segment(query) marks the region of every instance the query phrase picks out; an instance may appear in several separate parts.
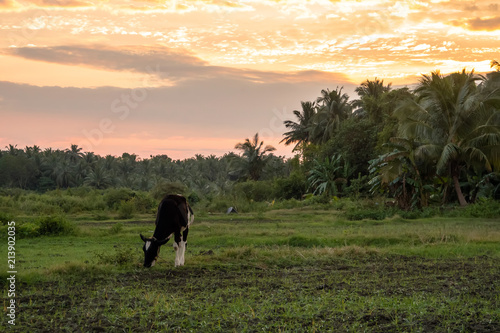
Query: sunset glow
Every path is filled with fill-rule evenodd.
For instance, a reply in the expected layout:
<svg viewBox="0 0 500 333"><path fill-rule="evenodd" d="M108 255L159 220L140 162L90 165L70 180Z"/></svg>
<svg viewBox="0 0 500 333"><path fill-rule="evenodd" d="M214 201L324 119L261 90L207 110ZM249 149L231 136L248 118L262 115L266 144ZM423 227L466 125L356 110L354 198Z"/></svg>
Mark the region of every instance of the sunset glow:
<svg viewBox="0 0 500 333"><path fill-rule="evenodd" d="M0 0L0 108L1 120L0 145L17 144L20 149L29 144L63 149L75 144L101 155L120 155L124 152L135 153L142 157L164 153L174 158L192 157L195 153L220 155L233 150L235 144L259 132L265 142L278 148L277 154L291 156L291 148L279 143L285 130L282 121L292 118L292 110L300 108L300 100L315 100L323 89L343 86L354 100L354 88L366 79L380 78L394 86L414 84L420 75L439 69L445 74L466 68L478 72L490 71L490 60L500 59L500 5L491 0L467 1L330 1L322 0L300 1L243 0L165 1L157 0L133 1L59 0Z"/></svg>

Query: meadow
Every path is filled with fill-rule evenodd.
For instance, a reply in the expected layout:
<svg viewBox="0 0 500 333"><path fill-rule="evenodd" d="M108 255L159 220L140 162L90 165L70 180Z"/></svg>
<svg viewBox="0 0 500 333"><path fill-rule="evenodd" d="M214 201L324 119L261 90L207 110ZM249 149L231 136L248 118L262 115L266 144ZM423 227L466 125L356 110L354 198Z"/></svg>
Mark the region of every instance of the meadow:
<svg viewBox="0 0 500 333"><path fill-rule="evenodd" d="M227 214L201 209L195 210L195 223L190 230L185 266L174 268L174 253L171 242L163 245L157 265L149 269L143 268L142 242L138 234L152 235L154 212L136 213L133 217L117 220L119 212L102 214L80 212L57 215L41 220L34 215L16 216L21 234L16 243L17 277L16 293L17 319L15 327L7 324L7 294L3 294L4 314L0 324L0 331L26 332L371 332L500 332L500 219L493 217L470 217L468 211L438 216L413 216L369 214L364 218L344 209L353 202L305 205L290 204L236 214ZM2 283L5 291L7 277L2 269ZM2 239L6 238L7 226L2 226ZM37 233L29 231L37 226Z"/></svg>

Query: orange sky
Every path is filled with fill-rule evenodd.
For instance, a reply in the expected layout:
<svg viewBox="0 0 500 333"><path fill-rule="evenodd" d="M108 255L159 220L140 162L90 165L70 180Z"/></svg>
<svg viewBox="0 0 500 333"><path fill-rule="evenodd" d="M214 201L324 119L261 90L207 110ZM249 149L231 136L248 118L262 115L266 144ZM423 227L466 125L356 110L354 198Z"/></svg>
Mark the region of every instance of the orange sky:
<svg viewBox="0 0 500 333"><path fill-rule="evenodd" d="M235 144L259 132L266 142L274 145L280 154L290 155L290 148L278 143L284 131L283 120L289 119L302 100L314 100L322 89L344 86L349 93L365 79L381 78L395 85L413 84L419 75L439 68L444 74L465 68L483 72L489 71L489 61L500 58L500 5L492 1L376 1L226 1L222 0L176 1L147 0L143 1L43 0L0 0L0 146L16 144L20 147L36 144L44 148L67 148L73 143L102 155L128 152L147 157L151 154L167 154L174 158L192 157L195 153L221 155L232 150Z"/></svg>

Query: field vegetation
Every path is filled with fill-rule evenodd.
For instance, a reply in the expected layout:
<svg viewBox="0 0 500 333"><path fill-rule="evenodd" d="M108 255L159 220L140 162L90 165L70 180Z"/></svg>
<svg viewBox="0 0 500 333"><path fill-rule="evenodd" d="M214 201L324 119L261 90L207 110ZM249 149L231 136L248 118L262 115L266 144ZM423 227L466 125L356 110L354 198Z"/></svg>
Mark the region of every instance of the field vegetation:
<svg viewBox="0 0 500 333"><path fill-rule="evenodd" d="M133 217L121 217L121 206L105 202L114 190L86 193L93 198L101 198L104 209L85 209L88 198L73 189L40 195L24 193L7 201L17 223L18 307L18 324L8 331L28 332L122 331L221 332L350 332L492 332L500 329L500 234L499 203L495 201L443 210L435 209L404 217L408 212L381 205L375 200L338 199L327 203L312 199L282 201L278 203L247 203L249 212L228 214L213 212L203 203L195 204L195 223L190 232L185 266L173 268L174 252L169 243L162 247L159 263L151 269L142 268L142 243L138 233L151 234L154 227L154 204L142 211L134 205ZM45 207L53 216L16 210L24 207L27 198ZM82 208L65 212L66 201ZM136 193L146 202L154 202L144 193ZM8 325L2 319L2 330Z"/></svg>
<svg viewBox="0 0 500 333"><path fill-rule="evenodd" d="M294 145L294 159L272 155L274 148L263 143L258 134L234 145L237 153L175 160L163 154L143 159L134 154L100 156L73 145L66 150L10 145L0 152L0 239L6 239L9 221L16 222L16 251L18 324L8 330L22 332L381 332L500 332L500 71L498 61L491 62L497 70L483 76L464 71L445 76L438 71L423 76L415 89L394 89L380 80L366 80L356 89L359 99L350 101L342 88L323 90L317 100L302 102L302 110L294 110L295 119L287 120L283 142ZM174 268L174 253L168 244L163 247L158 265L150 269L142 268L142 243L138 234L152 235L157 204L168 193L184 194L195 210L195 223L189 234L186 266ZM7 285L6 269L0 271L2 284ZM6 316L1 317L0 331L6 331ZM3 295L4 313L9 298ZM237 213L226 214L231 206Z"/></svg>

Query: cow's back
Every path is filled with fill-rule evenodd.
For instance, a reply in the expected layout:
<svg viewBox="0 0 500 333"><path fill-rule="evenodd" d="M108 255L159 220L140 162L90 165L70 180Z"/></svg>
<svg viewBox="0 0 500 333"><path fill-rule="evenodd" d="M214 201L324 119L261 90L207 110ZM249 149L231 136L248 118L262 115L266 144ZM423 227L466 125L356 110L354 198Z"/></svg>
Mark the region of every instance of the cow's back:
<svg viewBox="0 0 500 333"><path fill-rule="evenodd" d="M177 195L168 195L160 202L155 223L156 227L154 235L157 239L163 239L174 232L187 227L189 222L188 219L188 206L187 201L184 197Z"/></svg>

